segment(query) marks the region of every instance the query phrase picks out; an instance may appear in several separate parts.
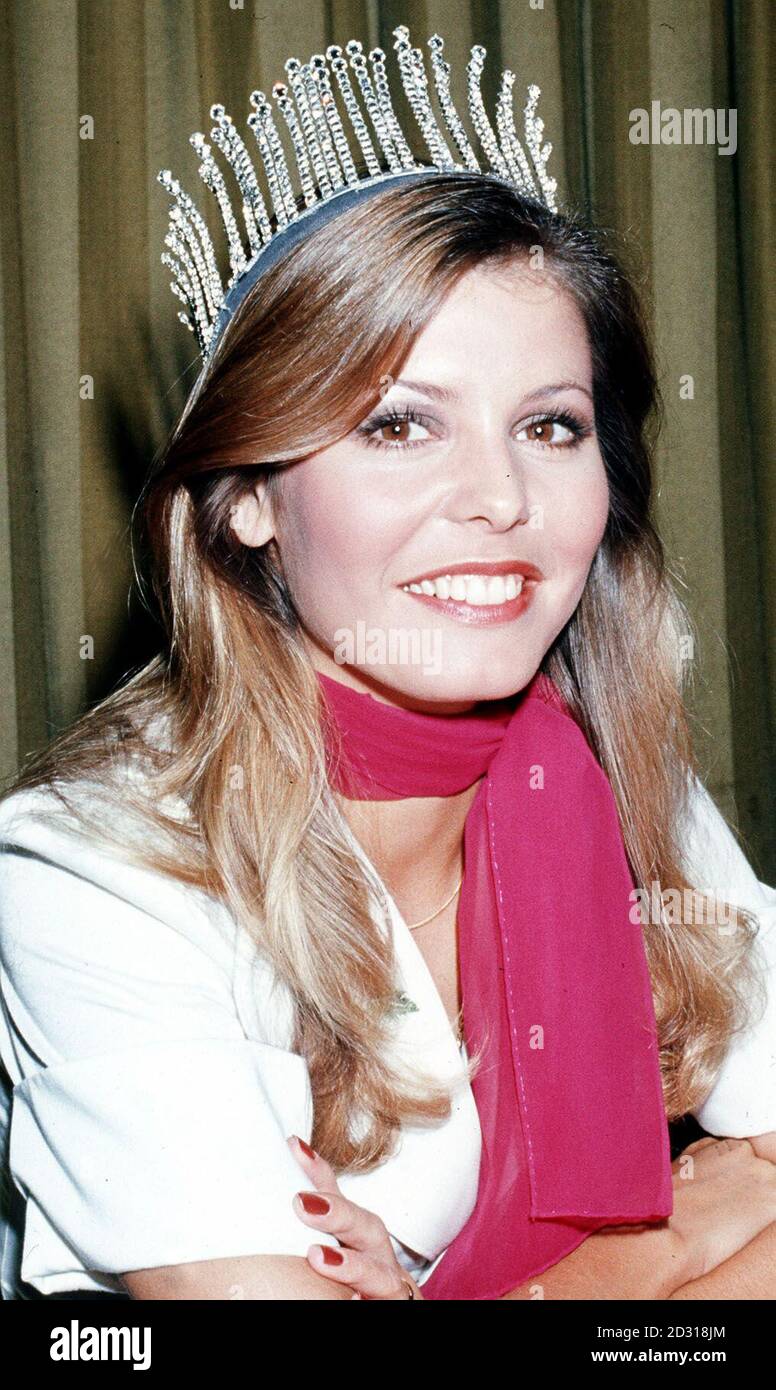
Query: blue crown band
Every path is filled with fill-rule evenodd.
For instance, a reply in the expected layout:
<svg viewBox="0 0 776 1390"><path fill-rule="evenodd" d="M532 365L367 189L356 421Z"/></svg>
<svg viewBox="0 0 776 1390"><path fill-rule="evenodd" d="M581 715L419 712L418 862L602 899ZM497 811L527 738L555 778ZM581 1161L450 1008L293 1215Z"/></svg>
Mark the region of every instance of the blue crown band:
<svg viewBox="0 0 776 1390"><path fill-rule="evenodd" d="M357 202L365 201L388 185L398 182L413 182L445 172L430 166L425 168L381 174L359 184L339 190L325 201L306 209L293 221L277 232L266 246L262 247L226 295L214 326L205 361L209 361L224 330L247 295L262 275L280 260L307 235L327 223Z"/></svg>

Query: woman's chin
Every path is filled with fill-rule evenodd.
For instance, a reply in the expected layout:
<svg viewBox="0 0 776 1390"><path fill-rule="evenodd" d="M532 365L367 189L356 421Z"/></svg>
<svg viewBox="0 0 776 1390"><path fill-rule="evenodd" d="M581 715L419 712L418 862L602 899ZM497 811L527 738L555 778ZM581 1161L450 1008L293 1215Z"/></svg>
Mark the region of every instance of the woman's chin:
<svg viewBox="0 0 776 1390"><path fill-rule="evenodd" d="M420 711L441 714L461 713L484 701L492 702L513 699L530 683L538 668L538 662L534 664L527 663L520 670L501 675L492 671L478 671L470 667L467 671L456 674L450 671L425 674L414 669L382 669L370 668L351 672L376 698Z"/></svg>

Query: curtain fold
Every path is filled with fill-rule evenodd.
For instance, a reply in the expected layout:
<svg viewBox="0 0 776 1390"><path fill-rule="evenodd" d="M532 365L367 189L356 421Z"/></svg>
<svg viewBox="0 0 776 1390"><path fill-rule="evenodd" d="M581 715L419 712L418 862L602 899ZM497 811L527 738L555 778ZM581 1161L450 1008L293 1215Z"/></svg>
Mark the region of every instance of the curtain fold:
<svg viewBox="0 0 776 1390"><path fill-rule="evenodd" d="M252 88L270 89L291 52L303 57L354 36L391 51L393 26L407 22L416 44L441 31L458 93L470 46L477 41L488 49L484 90L491 101L502 67L514 68L518 101L528 81L537 81L561 199L588 211L609 230L641 288L656 343L666 418L657 457L659 523L672 569L696 627L691 705L703 776L761 874L773 881L773 730L776 725L776 478L771 463L774 407L773 282L768 276L768 250L773 243L768 104L775 20L770 0L427 0L426 4L355 0L132 0L8 0L0 16L2 81L0 402L2 406L0 673L5 714L0 760L3 777L154 649L158 635L131 588L130 522L141 481L196 373L195 342L181 325L161 256L169 203L155 176L167 166L200 193L189 133L209 129L209 105L220 100L241 127ZM712 144L632 144L631 111L661 107L737 110L737 153L720 155Z"/></svg>

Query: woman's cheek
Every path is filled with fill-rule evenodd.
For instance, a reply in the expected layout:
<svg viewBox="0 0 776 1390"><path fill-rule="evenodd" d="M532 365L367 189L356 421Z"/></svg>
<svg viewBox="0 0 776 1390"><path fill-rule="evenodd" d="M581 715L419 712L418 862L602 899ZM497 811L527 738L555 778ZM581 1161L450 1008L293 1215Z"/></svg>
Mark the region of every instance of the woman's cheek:
<svg viewBox="0 0 776 1390"><path fill-rule="evenodd" d="M610 501L609 489L603 465L601 461L596 470L575 488L570 488L561 499L557 499L554 510L553 545L556 555L562 555L568 566L588 570L605 531Z"/></svg>
<svg viewBox="0 0 776 1390"><path fill-rule="evenodd" d="M407 507L380 505L379 499L359 497L357 488L339 490L335 496L323 495L318 502L307 498L300 525L292 539L295 566L299 568L315 565L316 576L335 590L346 579L348 588L369 587L369 582L402 543L407 526Z"/></svg>
<svg viewBox="0 0 776 1390"><path fill-rule="evenodd" d="M563 523L556 526L549 541L548 560L554 574L565 577L566 604L566 618L570 617L583 593L591 566L606 529L609 505L608 487L605 483L564 509Z"/></svg>

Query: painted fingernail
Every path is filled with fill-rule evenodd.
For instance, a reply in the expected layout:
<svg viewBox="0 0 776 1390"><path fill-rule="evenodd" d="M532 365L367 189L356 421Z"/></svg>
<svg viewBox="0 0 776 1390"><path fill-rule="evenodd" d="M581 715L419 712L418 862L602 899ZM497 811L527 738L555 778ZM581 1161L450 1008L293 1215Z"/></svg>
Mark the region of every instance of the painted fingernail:
<svg viewBox="0 0 776 1390"><path fill-rule="evenodd" d="M331 1265L341 1265L345 1258L339 1250L329 1246L322 1246L323 1258L324 1263Z"/></svg>
<svg viewBox="0 0 776 1390"><path fill-rule="evenodd" d="M327 1214L330 1210L330 1202L318 1194L310 1192L300 1192L299 1196L305 1211L309 1214L320 1215Z"/></svg>
<svg viewBox="0 0 776 1390"><path fill-rule="evenodd" d="M297 1142L305 1154L311 1159L316 1159L318 1156L314 1149L302 1139L298 1136L296 1136Z"/></svg>

